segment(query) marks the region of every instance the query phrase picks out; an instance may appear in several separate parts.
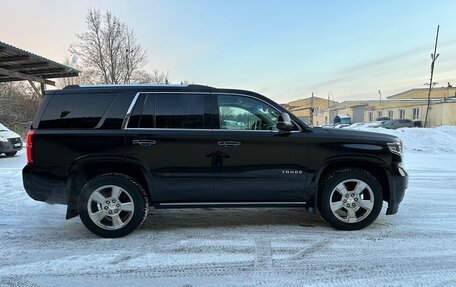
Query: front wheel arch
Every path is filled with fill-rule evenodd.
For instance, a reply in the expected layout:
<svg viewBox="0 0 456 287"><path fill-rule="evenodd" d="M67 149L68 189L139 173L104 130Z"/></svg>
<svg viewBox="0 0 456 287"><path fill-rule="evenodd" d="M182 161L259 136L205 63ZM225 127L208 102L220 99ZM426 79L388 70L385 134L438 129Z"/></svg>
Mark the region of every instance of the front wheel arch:
<svg viewBox="0 0 456 287"><path fill-rule="evenodd" d="M381 186L377 179L371 174L365 170L354 168L343 168L334 170L324 178L321 184L319 208L320 214L326 222L335 228L341 230L358 230L367 227L376 220L382 208L383 202L383 194Z"/></svg>
<svg viewBox="0 0 456 287"><path fill-rule="evenodd" d="M314 190L314 196L312 202L313 206L319 211L320 207L320 201L321 183L329 174L338 169L350 168L354 168L364 170L368 172L374 176L380 184L382 188L383 196L383 200L389 202L390 196L390 192L389 169L386 163L382 161L376 159L356 158L348 159L343 158L339 159L335 159L323 165L316 174L311 185L312 190Z"/></svg>

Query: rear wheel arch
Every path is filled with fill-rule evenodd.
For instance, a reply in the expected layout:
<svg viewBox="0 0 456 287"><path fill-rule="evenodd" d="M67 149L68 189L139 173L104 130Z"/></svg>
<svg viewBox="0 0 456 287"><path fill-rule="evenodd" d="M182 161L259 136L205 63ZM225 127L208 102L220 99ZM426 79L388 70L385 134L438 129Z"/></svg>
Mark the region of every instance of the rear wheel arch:
<svg viewBox="0 0 456 287"><path fill-rule="evenodd" d="M78 198L78 209L81 220L88 229L94 233L102 237L111 238L122 237L136 230L144 221L147 215L149 204L146 193L140 184L136 182L134 178L121 173L109 173L96 176L89 181L83 188Z"/></svg>
<svg viewBox="0 0 456 287"><path fill-rule="evenodd" d="M69 189L68 200L68 206L66 218L68 219L78 215L77 208L77 203L79 194L85 185L92 179L98 176L109 173L114 173L123 174L132 178L139 183L146 192L149 202L152 203L153 199L152 193L153 187L150 177L146 169L138 163L118 158L102 158L94 157L92 158L87 158L74 162L68 172L68 185Z"/></svg>

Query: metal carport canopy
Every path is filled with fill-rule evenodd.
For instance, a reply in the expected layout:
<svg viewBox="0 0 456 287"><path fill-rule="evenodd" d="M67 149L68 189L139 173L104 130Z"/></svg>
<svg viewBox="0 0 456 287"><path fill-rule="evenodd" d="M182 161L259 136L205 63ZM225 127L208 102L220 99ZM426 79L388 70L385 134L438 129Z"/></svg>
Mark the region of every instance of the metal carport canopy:
<svg viewBox="0 0 456 287"><path fill-rule="evenodd" d="M71 77L75 77L79 75L79 71L75 69L58 63L30 52L18 48L0 41L0 82L22 81L26 80L30 82L35 89L37 87L31 82L41 82L42 92L46 84L49 85L55 86L55 82L48 79Z"/></svg>

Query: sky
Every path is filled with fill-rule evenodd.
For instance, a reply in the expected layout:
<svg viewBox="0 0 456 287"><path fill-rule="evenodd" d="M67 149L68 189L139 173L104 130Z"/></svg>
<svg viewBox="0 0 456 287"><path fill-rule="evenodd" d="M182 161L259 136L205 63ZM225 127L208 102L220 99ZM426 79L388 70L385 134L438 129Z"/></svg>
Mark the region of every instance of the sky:
<svg viewBox="0 0 456 287"><path fill-rule="evenodd" d="M76 39L75 35L86 31L85 17L89 9L109 10L134 30L138 39L147 50L148 62L146 69L151 72L157 70L168 72L172 83L179 83L183 80L218 87L238 88L256 91L282 103L314 95L324 98L330 97L337 101L379 98L378 90L386 97L411 88L422 88L429 82L431 54L433 50L437 25L440 25L438 53L434 77L439 86L447 86L447 81L456 86L456 1L385 0L381 1L346 1L238 0L167 0L131 1L85 0L72 1L50 0L0 0L0 40L59 62L70 56L69 47Z"/></svg>

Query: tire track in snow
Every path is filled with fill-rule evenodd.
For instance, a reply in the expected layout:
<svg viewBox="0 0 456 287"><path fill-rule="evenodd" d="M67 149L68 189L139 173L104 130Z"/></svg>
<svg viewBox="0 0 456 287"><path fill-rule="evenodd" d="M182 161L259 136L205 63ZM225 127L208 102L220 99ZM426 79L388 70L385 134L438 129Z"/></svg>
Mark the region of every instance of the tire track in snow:
<svg viewBox="0 0 456 287"><path fill-rule="evenodd" d="M271 267L272 261L272 254L271 241L268 239L264 238L260 238L255 240L255 253L256 257L255 262L255 267L258 268L267 268Z"/></svg>
<svg viewBox="0 0 456 287"><path fill-rule="evenodd" d="M0 287L40 287L41 285L18 276L15 276L11 277L7 277L1 278L0 276Z"/></svg>

